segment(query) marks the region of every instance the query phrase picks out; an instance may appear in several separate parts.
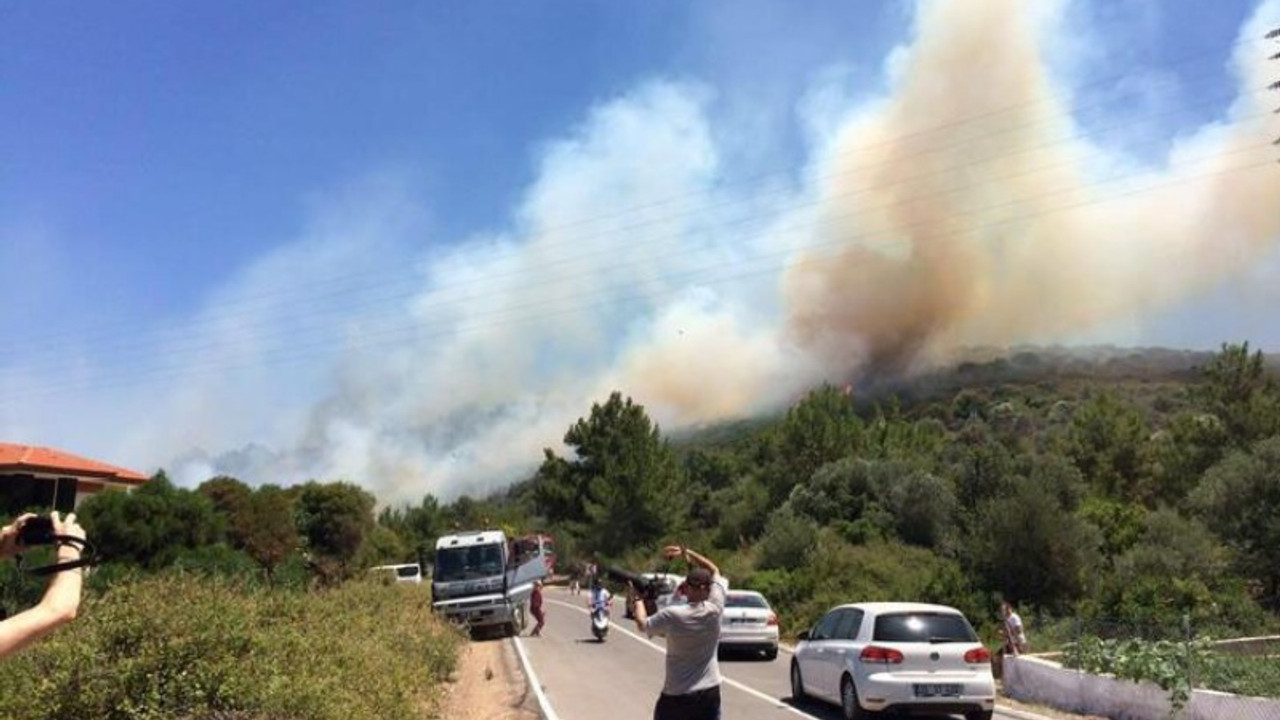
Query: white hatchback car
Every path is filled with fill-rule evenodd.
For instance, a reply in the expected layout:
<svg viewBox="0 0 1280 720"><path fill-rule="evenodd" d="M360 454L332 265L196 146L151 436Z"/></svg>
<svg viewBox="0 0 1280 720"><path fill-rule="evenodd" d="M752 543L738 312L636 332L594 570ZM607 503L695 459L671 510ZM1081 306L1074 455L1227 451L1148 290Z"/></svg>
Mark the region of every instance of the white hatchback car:
<svg viewBox="0 0 1280 720"><path fill-rule="evenodd" d="M738 649L764 652L765 658L771 660L777 657L779 637L778 617L760 592L741 590L732 590L726 593L725 609L721 616L720 650Z"/></svg>
<svg viewBox="0 0 1280 720"><path fill-rule="evenodd" d="M797 700L809 696L839 704L847 720L867 719L886 709L943 714L963 713L967 720L991 720L995 703L995 687L988 650L981 642L963 613L949 606L915 603L860 603L837 606L826 613L811 630L800 632L790 670L792 694Z"/></svg>

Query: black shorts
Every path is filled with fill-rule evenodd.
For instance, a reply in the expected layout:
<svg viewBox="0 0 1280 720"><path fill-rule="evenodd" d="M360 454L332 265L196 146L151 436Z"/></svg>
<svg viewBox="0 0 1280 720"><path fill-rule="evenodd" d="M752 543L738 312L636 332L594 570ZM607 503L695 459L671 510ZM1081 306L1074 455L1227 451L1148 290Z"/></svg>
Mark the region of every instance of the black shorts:
<svg viewBox="0 0 1280 720"><path fill-rule="evenodd" d="M720 690L719 685L682 695L661 694L655 707L653 716L654 720L720 720Z"/></svg>

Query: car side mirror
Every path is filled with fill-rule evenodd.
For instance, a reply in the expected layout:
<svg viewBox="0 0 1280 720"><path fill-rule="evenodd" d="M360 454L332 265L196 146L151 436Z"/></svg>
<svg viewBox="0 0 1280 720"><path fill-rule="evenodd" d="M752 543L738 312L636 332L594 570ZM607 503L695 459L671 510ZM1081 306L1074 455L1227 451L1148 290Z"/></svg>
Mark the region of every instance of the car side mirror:
<svg viewBox="0 0 1280 720"><path fill-rule="evenodd" d="M797 636L797 640L802 641L810 639L810 631L806 629L799 632Z"/></svg>

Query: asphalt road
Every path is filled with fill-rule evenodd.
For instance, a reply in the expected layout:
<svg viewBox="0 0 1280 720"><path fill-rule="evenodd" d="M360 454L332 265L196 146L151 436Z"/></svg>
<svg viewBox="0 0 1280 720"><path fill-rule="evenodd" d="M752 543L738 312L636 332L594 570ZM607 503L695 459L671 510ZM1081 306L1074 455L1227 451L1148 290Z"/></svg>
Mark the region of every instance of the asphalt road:
<svg viewBox="0 0 1280 720"><path fill-rule="evenodd" d="M573 597L563 588L547 588L545 594L546 625L540 637L524 636L518 639L555 716L550 720L594 720L606 714L611 720L649 720L662 685L665 652L661 638L649 639L635 632L635 625L622 617L620 601L614 604L613 622L605 642L597 642L591 634L585 593ZM794 704L790 698L789 671L790 654L782 651L773 662L750 656L722 658L722 717L746 720L794 720L798 718L840 720L839 708L809 701Z"/></svg>

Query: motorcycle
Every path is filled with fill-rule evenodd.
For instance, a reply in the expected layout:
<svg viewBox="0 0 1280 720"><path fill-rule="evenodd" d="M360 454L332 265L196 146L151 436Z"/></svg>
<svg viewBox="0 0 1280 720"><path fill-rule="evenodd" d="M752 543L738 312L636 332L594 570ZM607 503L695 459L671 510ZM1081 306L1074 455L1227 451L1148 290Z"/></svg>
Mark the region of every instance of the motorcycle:
<svg viewBox="0 0 1280 720"><path fill-rule="evenodd" d="M598 642L603 642L609 630L609 614L607 609L603 607L596 607L591 614L591 627L592 633Z"/></svg>

